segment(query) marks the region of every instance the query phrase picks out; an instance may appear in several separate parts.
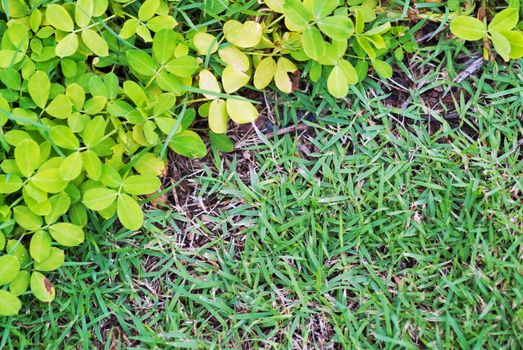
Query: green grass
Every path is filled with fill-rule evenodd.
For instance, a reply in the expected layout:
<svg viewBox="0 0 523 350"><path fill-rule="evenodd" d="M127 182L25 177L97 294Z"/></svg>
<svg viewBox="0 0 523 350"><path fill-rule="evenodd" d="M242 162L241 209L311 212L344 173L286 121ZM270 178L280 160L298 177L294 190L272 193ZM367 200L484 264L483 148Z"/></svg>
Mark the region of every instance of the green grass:
<svg viewBox="0 0 523 350"><path fill-rule="evenodd" d="M185 197L166 210L150 209L144 230L140 234L116 229L112 222L93 221L85 245L67 256L69 263L53 276L58 298L49 306L31 300L18 318L0 318L0 348L13 349L133 348L140 349L202 348L207 349L326 349L330 348L381 349L518 349L523 347L523 238L523 218L522 95L521 72L517 69L496 71L492 67L462 83L454 105L461 119L456 122L427 123L426 113L437 119L449 105L427 108L423 92L435 87L447 89L458 84L438 80L446 69L451 78L464 67L452 64L459 53L440 43L412 63L418 72L427 71L420 88L405 92L412 99L407 108L391 107L377 83L355 90L349 108L326 97L321 84L314 86L311 96L297 94L295 98L280 100L280 122L299 121L298 109L324 115L319 122L308 122L308 131L261 139L255 136L245 142L241 162L231 155L226 161L215 155L214 164L204 164L186 184Z"/></svg>

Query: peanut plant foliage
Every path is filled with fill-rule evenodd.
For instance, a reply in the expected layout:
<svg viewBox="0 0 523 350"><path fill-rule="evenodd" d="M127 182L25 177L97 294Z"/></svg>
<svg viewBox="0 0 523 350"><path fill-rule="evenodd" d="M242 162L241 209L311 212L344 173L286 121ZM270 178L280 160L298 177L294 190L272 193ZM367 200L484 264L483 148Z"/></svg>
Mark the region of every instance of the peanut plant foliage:
<svg viewBox="0 0 523 350"><path fill-rule="evenodd" d="M383 79L391 78L393 72L390 62L402 60L404 53L416 51L416 41L401 22L391 20L376 0L261 0L257 12L240 13L235 1L207 1L199 8L184 5L183 1L159 0L132 1L122 0L37 1L33 0L6 0L1 2L0 95L0 315L14 315L20 312L22 295L31 294L42 302L52 302L56 289L46 276L64 263L64 248L82 245L90 215L98 215L105 219L117 217L122 226L130 230L139 230L144 221L140 196L153 194L161 189L160 177L165 171L165 155L169 149L183 156L198 158L206 155L207 147L201 137L202 128L191 129L195 120L207 119L210 146L220 151L231 151L234 145L225 134L230 123L251 123L258 118L259 111L255 102L241 96L245 89L259 91L271 85L283 93L293 93L299 76L325 84L332 97L343 98L349 93L349 86L364 80L370 69ZM521 57L521 33L515 27L519 19L517 9L501 13L487 25L471 17L456 17L450 27L456 35L468 40L490 38L504 59Z"/></svg>

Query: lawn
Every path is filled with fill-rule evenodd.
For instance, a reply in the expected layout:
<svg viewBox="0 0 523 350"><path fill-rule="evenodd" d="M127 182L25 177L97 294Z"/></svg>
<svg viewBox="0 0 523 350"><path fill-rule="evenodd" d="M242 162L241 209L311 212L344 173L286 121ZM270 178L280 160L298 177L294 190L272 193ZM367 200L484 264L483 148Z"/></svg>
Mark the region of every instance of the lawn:
<svg viewBox="0 0 523 350"><path fill-rule="evenodd" d="M64 348L142 349L147 348L290 348L479 349L486 348L515 349L523 347L523 266L521 262L523 215L521 200L523 188L521 73L518 69L488 67L452 91L458 119L443 120L441 111L427 109L421 92L436 88L441 91L457 86L449 80L420 79L425 88L409 92L413 102L405 110L390 105L387 92L377 85L356 87L353 100L341 103L321 98L321 89L309 96L302 94L283 100L271 94L279 110L281 123L295 119L298 130L286 128L285 133L253 131L239 141L240 149L224 158L216 153L201 161L174 162L177 172L164 181L178 181L168 199L148 208L143 231L132 233L110 221L93 220L85 242L53 278L58 291L56 301L44 307L34 300L17 319L3 317L0 347L9 349ZM434 63L433 77L440 76L448 62Z"/></svg>

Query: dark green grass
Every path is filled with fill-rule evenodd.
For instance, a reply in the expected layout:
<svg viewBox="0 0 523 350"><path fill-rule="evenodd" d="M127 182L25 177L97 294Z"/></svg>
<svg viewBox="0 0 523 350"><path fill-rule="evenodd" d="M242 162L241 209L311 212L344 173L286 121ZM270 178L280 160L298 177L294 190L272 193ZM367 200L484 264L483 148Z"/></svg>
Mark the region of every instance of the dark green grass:
<svg viewBox="0 0 523 350"><path fill-rule="evenodd" d="M462 68L434 59L423 89L409 91L412 100L407 109L388 106L378 84L371 84L352 98L351 107L321 98L321 85L310 98L299 94L295 99L281 100L281 121L298 119L297 108L325 114L319 123L310 123L307 132L260 140L261 144L244 149L242 161L216 159L193 177L194 189L189 194L191 209L188 215L172 210L150 210L143 233L115 232L113 222L94 222L86 243L67 259L71 262L53 277L58 297L50 306L30 301L18 318L0 318L0 348L13 349L131 348L144 349L200 348L205 349L315 349L341 348L370 349L519 349L523 347L523 238L523 214L522 98L521 74L517 69L493 73L491 66L486 72L463 83L454 105L461 119L448 123L440 118L452 105L427 109L422 91L440 84L436 79L444 68L451 75ZM427 113L442 123L427 123ZM453 52L440 51L454 61ZM442 83L443 90L457 84Z"/></svg>

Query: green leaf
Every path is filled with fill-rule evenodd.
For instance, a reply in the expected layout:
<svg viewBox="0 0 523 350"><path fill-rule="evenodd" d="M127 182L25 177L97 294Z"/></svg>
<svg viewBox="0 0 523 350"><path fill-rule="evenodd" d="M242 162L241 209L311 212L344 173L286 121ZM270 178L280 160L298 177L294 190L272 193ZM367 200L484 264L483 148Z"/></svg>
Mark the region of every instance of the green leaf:
<svg viewBox="0 0 523 350"><path fill-rule="evenodd" d="M54 287L48 279L42 274L38 272L32 272L30 280L30 287L32 292L37 299L43 302L49 303L54 300L55 296L55 291Z"/></svg>
<svg viewBox="0 0 523 350"><path fill-rule="evenodd" d="M22 306L21 302L19 298L13 294L9 292L4 290L0 290L0 316L10 316L17 315Z"/></svg>
<svg viewBox="0 0 523 350"><path fill-rule="evenodd" d="M82 156L80 152L74 152L65 158L59 168L60 176L66 181L71 181L77 178L80 174L83 168Z"/></svg>
<svg viewBox="0 0 523 350"><path fill-rule="evenodd" d="M349 62L345 60L340 60L339 65L343 72L347 80L348 84L353 85L357 83L359 79L358 80L358 75L356 70L353 65Z"/></svg>
<svg viewBox="0 0 523 350"><path fill-rule="evenodd" d="M157 68L153 58L144 52L140 50L130 50L126 53L129 65L133 69L138 73L147 76L151 76L155 74Z"/></svg>
<svg viewBox="0 0 523 350"><path fill-rule="evenodd" d="M312 10L313 14L316 19L321 19L331 14L339 5L340 0L312 0Z"/></svg>
<svg viewBox="0 0 523 350"><path fill-rule="evenodd" d="M99 144L103 139L105 135L106 123L106 119L102 116L97 116L92 119L88 121L84 128L82 132L82 136L83 142L89 149L91 149Z"/></svg>
<svg viewBox="0 0 523 350"><path fill-rule="evenodd" d="M50 24L57 29L62 30L60 31L70 32L74 30L74 25L73 21L71 17L65 8L59 5L55 4L50 4L52 5L48 5L45 13L45 17Z"/></svg>
<svg viewBox="0 0 523 350"><path fill-rule="evenodd" d="M135 195L141 195L150 194L155 192L161 187L161 183L159 179L155 176L149 175L134 175L125 179L122 184L123 190L127 193Z"/></svg>
<svg viewBox="0 0 523 350"><path fill-rule="evenodd" d="M138 204L133 198L128 195L124 194L120 194L117 200L117 214L120 221L122 225L126 228L130 230L138 230L142 226L143 222L143 213L141 208Z"/></svg>
<svg viewBox="0 0 523 350"><path fill-rule="evenodd" d="M392 67L387 62L380 60L377 59L372 62L372 64L375 70L380 76L380 77L384 79L388 79L392 78L393 72Z"/></svg>
<svg viewBox="0 0 523 350"><path fill-rule="evenodd" d="M31 139L24 139L15 147L14 156L17 166L22 175L26 177L31 176L39 164L40 149L37 143Z"/></svg>
<svg viewBox="0 0 523 350"><path fill-rule="evenodd" d="M292 30L294 29L298 29L302 30L306 28L312 19L312 17L305 6L298 0L285 0L283 8L286 19L290 20L296 28L288 28Z"/></svg>
<svg viewBox="0 0 523 350"><path fill-rule="evenodd" d="M357 39L357 41L360 46L367 54L371 60L372 61L374 61L376 59L376 55L375 51L371 46L368 39L362 36L358 36Z"/></svg>
<svg viewBox="0 0 523 350"><path fill-rule="evenodd" d="M71 56L76 53L77 49L78 49L79 43L78 37L75 33L71 33L67 35L56 45L55 50L55 54L59 57L61 58Z"/></svg>
<svg viewBox="0 0 523 350"><path fill-rule="evenodd" d="M33 234L30 242L29 251L31 256L36 262L40 262L46 259L49 255L51 251L51 247L52 241L50 235L45 231L41 230Z"/></svg>
<svg viewBox="0 0 523 350"><path fill-rule="evenodd" d="M84 169L86 170L87 176L93 180L98 181L102 174L102 164L100 159L95 152L90 150L82 152L82 161Z"/></svg>
<svg viewBox="0 0 523 350"><path fill-rule="evenodd" d="M325 55L326 51L326 46L322 36L319 30L315 27L309 27L304 31L302 35L303 49L306 55L311 58L317 61L321 59Z"/></svg>
<svg viewBox="0 0 523 350"><path fill-rule="evenodd" d="M207 152L207 149L200 136L194 132L189 130L184 130L173 137L169 145L172 150L181 155L190 158L201 158L205 156Z"/></svg>
<svg viewBox="0 0 523 350"><path fill-rule="evenodd" d="M59 125L51 128L49 135L54 143L60 147L65 148L63 149L77 150L80 146L79 142L77 138L68 126Z"/></svg>
<svg viewBox="0 0 523 350"><path fill-rule="evenodd" d="M222 152L230 152L234 151L234 144L233 142L227 135L223 134L218 134L211 131L209 133L210 143L211 141L211 146L212 148Z"/></svg>
<svg viewBox="0 0 523 350"><path fill-rule="evenodd" d="M88 209L99 211L104 210L112 205L118 195L117 191L111 189L105 188L94 188L87 190L84 194L83 198L83 202Z"/></svg>
<svg viewBox="0 0 523 350"><path fill-rule="evenodd" d="M328 92L333 96L337 98L341 98L345 97L348 93L349 89L348 88L348 82L342 68L338 65L332 69L329 75L327 82Z"/></svg>
<svg viewBox="0 0 523 350"><path fill-rule="evenodd" d="M13 215L15 222L23 228L29 231L36 231L42 226L43 222L42 218L31 211L28 207L24 206L16 206L13 210Z"/></svg>
<svg viewBox="0 0 523 350"><path fill-rule="evenodd" d="M11 239L7 241L6 250L9 254L14 256L18 258L21 267L25 266L31 262L31 259L29 253L22 243L18 240Z"/></svg>
<svg viewBox="0 0 523 350"><path fill-rule="evenodd" d="M61 119L66 119L71 116L72 108L72 104L66 95L62 94L58 94L49 104L45 109L48 114L56 118Z"/></svg>
<svg viewBox="0 0 523 350"><path fill-rule="evenodd" d="M334 16L326 17L318 22L318 26L323 33L329 37L334 40L347 40L354 32L354 26L353 22L349 18L345 16L336 15Z"/></svg>
<svg viewBox="0 0 523 350"><path fill-rule="evenodd" d="M46 73L42 71L36 71L30 78L28 82L28 90L31 97L34 103L39 107L43 109L47 102L49 95L51 86L50 81Z"/></svg>
<svg viewBox="0 0 523 350"><path fill-rule="evenodd" d="M64 252L60 249L55 247L51 247L49 255L46 259L40 262L36 262L34 266L35 270L44 272L48 272L56 270L63 265L65 260L65 256Z"/></svg>
<svg viewBox="0 0 523 350"><path fill-rule="evenodd" d="M162 29L154 36L152 48L153 53L154 57L159 64L164 64L173 58L174 51L177 45L177 41L175 33L170 29Z"/></svg>
<svg viewBox="0 0 523 350"><path fill-rule="evenodd" d="M512 30L518 23L519 19L519 10L509 7L501 11L495 15L491 21L488 26L488 31L492 33L496 32L500 33Z"/></svg>
<svg viewBox="0 0 523 350"><path fill-rule="evenodd" d="M87 47L97 56L104 57L109 55L109 51L107 42L96 32L90 29L84 29L81 33L82 40Z"/></svg>
<svg viewBox="0 0 523 350"><path fill-rule="evenodd" d="M192 56L181 56L183 57L175 58L170 61L165 65L165 69L170 73L178 77L185 78L190 77L198 70L199 66L198 60Z"/></svg>
<svg viewBox="0 0 523 350"><path fill-rule="evenodd" d="M147 21L152 18L160 6L160 0L146 0L141 6L138 13L138 18L142 21Z"/></svg>
<svg viewBox="0 0 523 350"><path fill-rule="evenodd" d="M517 59L523 57L523 33L522 33L518 31L508 31L510 32L506 32L502 33L508 41L511 47L511 49L509 57L512 59Z"/></svg>
<svg viewBox="0 0 523 350"><path fill-rule="evenodd" d="M91 21L91 17L93 16L94 8L94 4L93 0L79 0L76 2L75 13L75 20L79 27L85 27L89 25Z"/></svg>
<svg viewBox="0 0 523 350"><path fill-rule="evenodd" d="M498 54L502 57L505 62L509 61L510 57L511 47L510 43L506 37L500 33L496 32L492 32L490 35L491 40L493 44L494 48Z"/></svg>
<svg viewBox="0 0 523 350"><path fill-rule="evenodd" d="M6 175L0 174L0 194L6 194L13 193L17 191L22 188L23 184L21 178L15 175Z"/></svg>
<svg viewBox="0 0 523 350"><path fill-rule="evenodd" d="M375 27L365 32L365 35L368 36L382 35L383 34L390 30L391 26L390 22L387 22L383 24Z"/></svg>
<svg viewBox="0 0 523 350"><path fill-rule="evenodd" d="M125 93L134 103L137 107L144 107L148 102L147 97L145 93L141 87L136 82L130 80L126 81L125 81L123 85L123 89Z"/></svg>
<svg viewBox="0 0 523 350"><path fill-rule="evenodd" d="M122 183L122 179L120 175L117 170L105 164L103 165L102 166L102 174L100 178L100 182L106 186L108 187L115 188L120 187L121 183Z"/></svg>
<svg viewBox="0 0 523 350"><path fill-rule="evenodd" d="M71 247L77 246L84 242L84 233L81 227L73 224L67 223L57 223L49 226L49 232L51 236L55 241L64 246Z"/></svg>
<svg viewBox="0 0 523 350"><path fill-rule="evenodd" d="M479 20L473 17L465 16L456 16L451 20L450 26L451 32L459 38L472 41L479 40L483 38L486 34L485 24Z"/></svg>
<svg viewBox="0 0 523 350"><path fill-rule="evenodd" d="M70 207L71 201L75 201L80 199L80 193L78 189L74 185L70 184L66 189L66 192L62 192L52 196L49 199L52 209L45 217L45 221L47 224L51 224L57 221L62 215L66 214Z"/></svg>
<svg viewBox="0 0 523 350"><path fill-rule="evenodd" d="M0 286L8 283L15 279L20 269L20 264L19 260L16 256L12 255L2 255L0 258Z"/></svg>
<svg viewBox="0 0 523 350"><path fill-rule="evenodd" d="M134 164L134 168L139 173L143 175L149 175L160 176L165 174L166 170L166 166L164 162L158 157L151 153L146 153L137 160Z"/></svg>
<svg viewBox="0 0 523 350"><path fill-rule="evenodd" d="M13 295L17 296L22 295L26 291L29 286L30 278L30 274L29 272L25 270L21 270L17 275L15 279L10 282L9 286L9 290Z"/></svg>
<svg viewBox="0 0 523 350"><path fill-rule="evenodd" d="M31 183L35 186L43 191L50 193L57 193L63 191L67 185L67 181L65 181L60 177L60 173L58 168L50 168L52 169L38 170L37 173L31 179Z"/></svg>

